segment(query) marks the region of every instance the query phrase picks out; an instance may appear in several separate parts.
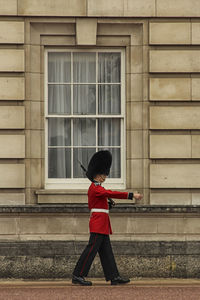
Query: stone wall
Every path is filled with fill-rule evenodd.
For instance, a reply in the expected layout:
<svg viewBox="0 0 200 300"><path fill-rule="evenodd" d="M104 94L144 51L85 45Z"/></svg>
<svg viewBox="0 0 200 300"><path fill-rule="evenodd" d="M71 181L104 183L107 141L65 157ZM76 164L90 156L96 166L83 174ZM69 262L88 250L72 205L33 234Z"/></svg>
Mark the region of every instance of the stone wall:
<svg viewBox="0 0 200 300"><path fill-rule="evenodd" d="M146 206L120 205L111 212L114 234L110 237L120 274L131 277L159 277L200 278L199 265L200 243L198 239L200 231L199 221L200 207L182 206ZM49 206L43 205L14 206L0 207L1 220L0 225L0 263L1 269L0 278L23 278L27 279L52 278L70 278L77 260L86 245L88 238L88 218L89 212L86 205L70 205ZM89 277L104 277L99 258L97 255L89 273Z"/></svg>
<svg viewBox="0 0 200 300"><path fill-rule="evenodd" d="M197 19L191 18L197 16L198 8L192 1L188 2L172 1L169 6L163 1L148 0L144 1L109 1L105 6L105 1L77 1L73 2L60 0L55 6L47 1L18 1L12 0L5 6L1 4L0 11L2 16L0 22L1 33L0 42L0 83L2 87L0 94L1 103L0 134L3 146L0 155L0 164L10 163L10 167L3 166L1 173L6 167L8 175L2 180L1 189L6 199L1 203L6 205L8 196L13 191L18 195L16 203L24 204L24 198L26 204L43 203L52 203L51 193L44 192L44 52L46 47L57 47L61 46L76 47L84 46L89 47L123 47L126 51L126 64L127 156L127 189L141 190L145 195L143 204L156 203L155 194L160 193L161 203L168 204L169 192L175 199L178 191L185 199L186 191L189 196L187 203L174 200L176 204L192 204L195 196L195 204L198 204L198 168L200 155L199 150L199 108L200 94L198 74L200 70L198 45L200 44L199 35L200 24ZM16 183L6 179L15 172L24 172L21 182ZM77 193L77 202L88 201ZM62 202L71 202L67 192L66 197L62 197ZM185 174L180 182L176 182L179 178L180 172ZM55 198L55 204L60 197L59 189ZM194 166L195 171L193 175L197 181L191 175ZM35 196L35 191L39 193L40 197ZM10 146L9 140L12 140L13 147Z"/></svg>
<svg viewBox="0 0 200 300"><path fill-rule="evenodd" d="M169 6L163 1L148 0L144 1L109 1L105 6L105 1L78 1L73 2L60 0L55 6L48 1L11 1L4 7L1 1L0 11L1 15L0 26L1 31L0 44L0 100L1 104L0 117L0 141L3 146L0 152L0 172L8 174L1 181L0 202L6 205L12 192L16 194L16 204L56 203L86 202L85 191L70 193L70 186L64 190L51 191L45 190L44 133L44 52L47 47L121 47L125 48L126 64L126 126L127 190L141 190L144 194L143 204L156 204L160 195L160 204L171 204L169 198L173 197L175 204L200 204L199 181L200 138L199 110L200 92L199 85L200 79L199 48L200 43L199 36L200 23L197 18L198 6L191 1L185 1L183 6L179 0L170 2ZM9 180L12 173L13 180Z"/></svg>
<svg viewBox="0 0 200 300"><path fill-rule="evenodd" d="M149 242L140 242L132 241L128 242L114 241L112 245L120 275L132 278L136 277L171 278L200 278L199 265L199 250L200 242L161 242L157 241ZM28 241L26 242L0 242L0 263L1 269L0 278L35 279L70 279L75 265L79 257L85 246L85 242L71 241L62 242L58 241ZM93 277L104 278L104 276L98 255L94 261L88 276Z"/></svg>

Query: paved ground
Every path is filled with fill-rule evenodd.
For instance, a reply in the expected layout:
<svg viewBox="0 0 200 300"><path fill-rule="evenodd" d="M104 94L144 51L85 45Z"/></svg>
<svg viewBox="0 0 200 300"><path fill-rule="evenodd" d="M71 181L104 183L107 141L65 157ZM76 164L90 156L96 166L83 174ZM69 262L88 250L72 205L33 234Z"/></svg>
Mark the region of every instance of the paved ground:
<svg viewBox="0 0 200 300"><path fill-rule="evenodd" d="M111 299L120 300L166 300L200 300L200 280L187 280L165 279L149 279L143 280L136 279L138 280L132 280L130 284L122 286L111 286L103 281L97 280L93 281L93 287L83 287L75 285L72 285L70 281L62 281L58 280L52 281L0 281L0 300L88 300L86 299L95 300L113 300Z"/></svg>

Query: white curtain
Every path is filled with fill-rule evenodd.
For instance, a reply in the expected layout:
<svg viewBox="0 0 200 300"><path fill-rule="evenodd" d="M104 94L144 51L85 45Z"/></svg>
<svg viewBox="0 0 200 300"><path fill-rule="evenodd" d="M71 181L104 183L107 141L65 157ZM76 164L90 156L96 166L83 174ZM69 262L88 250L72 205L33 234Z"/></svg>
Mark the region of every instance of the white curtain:
<svg viewBox="0 0 200 300"><path fill-rule="evenodd" d="M51 114L71 114L71 86L69 85L65 85L49 84L48 87L48 113Z"/></svg>
<svg viewBox="0 0 200 300"><path fill-rule="evenodd" d="M96 113L96 85L90 84L92 85L88 85L84 84L85 85L74 85L73 88L73 110L74 114L83 115L95 115Z"/></svg>
<svg viewBox="0 0 200 300"><path fill-rule="evenodd" d="M48 55L48 82L59 83L66 83L71 81L71 54L66 52L49 52Z"/></svg>
<svg viewBox="0 0 200 300"><path fill-rule="evenodd" d="M50 118L48 122L48 146L49 144L48 155L49 165L48 172L49 178L69 178L71 175L71 151L69 147L68 148L65 146L71 146L71 122L69 119L61 118Z"/></svg>
<svg viewBox="0 0 200 300"><path fill-rule="evenodd" d="M78 118L80 119L75 119L73 122L73 136L74 148L73 153L74 161L73 165L74 169L74 177L77 178L85 176L80 167L79 160L87 169L87 166L89 162L89 160L95 151L96 143L96 120L94 119L86 118L82 119ZM84 146L89 146L89 148L84 148Z"/></svg>
<svg viewBox="0 0 200 300"><path fill-rule="evenodd" d="M120 119L102 119L98 121L99 132L98 139L98 143L101 148L99 149L105 149L109 150L112 154L112 169L111 167L110 177L116 178L120 177L121 173L120 155L121 135L121 128ZM112 148L112 146L118 146L118 148Z"/></svg>
<svg viewBox="0 0 200 300"><path fill-rule="evenodd" d="M121 70L120 53L99 53L98 58L98 110L99 114L108 115L117 115L121 114ZM98 142L99 146L103 146L103 148L100 147L99 150L104 149L109 150L112 154L112 165L110 173L110 177L115 178L119 178L121 175L121 161L120 156L121 134L121 119L105 119L100 119L98 125ZM118 146L118 148L112 148L112 146Z"/></svg>
<svg viewBox="0 0 200 300"><path fill-rule="evenodd" d="M73 53L73 73L71 69L70 53L59 52L55 53L49 53L48 62L48 113L54 115L65 114L67 115L72 114L78 117L71 122L71 119L63 118L49 118L48 126L49 162L49 178L69 178L73 175L74 178L80 178L85 176L80 166L79 161L87 168L90 158L97 150L106 149L110 150L113 156L113 162L110 177L116 178L121 176L120 151L121 139L121 119L107 118L93 119L95 118L83 117L89 115L96 115L96 104L97 106L97 113L101 115L116 115L121 114L120 67L120 53L102 53L98 54L98 74L96 74L96 53ZM73 98L71 102L71 84L73 84ZM98 88L98 103L96 97L96 88ZM72 101L73 107L70 106Z"/></svg>

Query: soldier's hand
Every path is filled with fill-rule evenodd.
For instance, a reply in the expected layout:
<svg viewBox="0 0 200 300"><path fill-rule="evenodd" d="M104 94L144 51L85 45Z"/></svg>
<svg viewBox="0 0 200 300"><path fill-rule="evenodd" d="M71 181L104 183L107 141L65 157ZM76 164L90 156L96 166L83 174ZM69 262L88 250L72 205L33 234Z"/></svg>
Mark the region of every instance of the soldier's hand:
<svg viewBox="0 0 200 300"><path fill-rule="evenodd" d="M112 209L115 205L115 201L113 199L109 198L108 199L109 209Z"/></svg>
<svg viewBox="0 0 200 300"><path fill-rule="evenodd" d="M143 198L143 194L137 193L138 192L134 193L134 198L137 200L141 200Z"/></svg>

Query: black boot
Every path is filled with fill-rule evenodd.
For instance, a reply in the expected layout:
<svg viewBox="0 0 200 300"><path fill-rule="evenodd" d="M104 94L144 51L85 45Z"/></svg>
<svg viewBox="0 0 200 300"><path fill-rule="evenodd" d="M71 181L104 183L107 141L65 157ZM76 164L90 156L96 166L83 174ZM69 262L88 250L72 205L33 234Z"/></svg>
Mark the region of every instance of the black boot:
<svg viewBox="0 0 200 300"><path fill-rule="evenodd" d="M124 279L119 276L111 280L111 285L116 285L125 284L130 282L130 279Z"/></svg>
<svg viewBox="0 0 200 300"><path fill-rule="evenodd" d="M91 281L87 281L83 278L85 277L78 276L80 277L73 275L72 279L72 283L75 284L77 284L85 286L91 286L92 284L92 282Z"/></svg>

